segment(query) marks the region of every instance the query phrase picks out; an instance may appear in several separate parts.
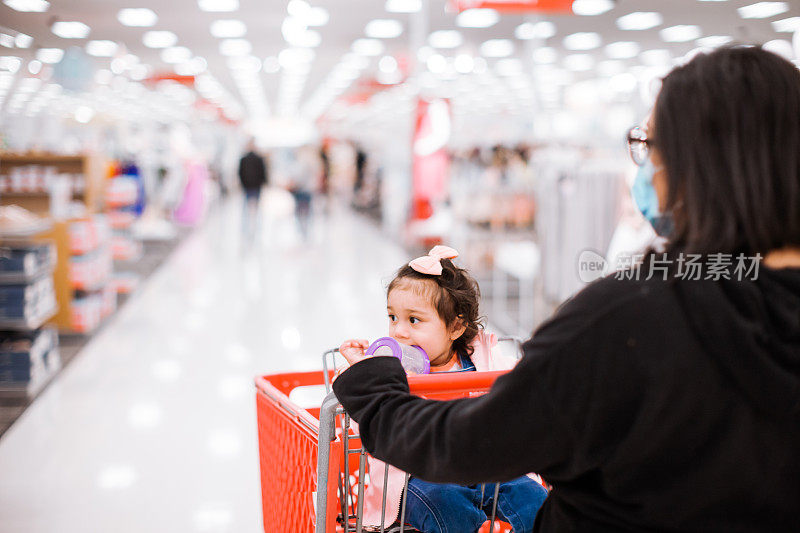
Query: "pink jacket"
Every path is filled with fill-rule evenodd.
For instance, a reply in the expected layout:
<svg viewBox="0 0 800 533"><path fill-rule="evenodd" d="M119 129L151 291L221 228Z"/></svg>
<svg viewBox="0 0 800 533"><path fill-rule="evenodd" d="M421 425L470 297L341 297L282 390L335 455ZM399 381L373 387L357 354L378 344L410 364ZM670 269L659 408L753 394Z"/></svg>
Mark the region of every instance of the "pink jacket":
<svg viewBox="0 0 800 533"><path fill-rule="evenodd" d="M386 463L367 455L367 471L369 475L369 482L365 487L363 513L363 524L367 526L380 527L384 480L386 472ZM517 363L516 359L510 357L492 354L492 349L497 343L497 335L481 332L473 343L474 350L471 359L477 371L485 371L506 370L511 368ZM386 501L384 517L384 526L388 527L398 518L405 477L405 473L389 464ZM357 425L353 423L357 432Z"/></svg>

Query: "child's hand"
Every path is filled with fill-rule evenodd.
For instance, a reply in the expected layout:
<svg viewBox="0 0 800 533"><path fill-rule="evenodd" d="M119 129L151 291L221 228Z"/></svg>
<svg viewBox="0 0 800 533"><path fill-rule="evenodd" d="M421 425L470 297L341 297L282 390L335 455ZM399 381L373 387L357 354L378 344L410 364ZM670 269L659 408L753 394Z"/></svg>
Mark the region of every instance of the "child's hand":
<svg viewBox="0 0 800 533"><path fill-rule="evenodd" d="M365 354L365 350L369 347L369 343L367 340L359 339L352 339L343 342L339 349L340 353L344 356L348 363L352 365L368 357Z"/></svg>

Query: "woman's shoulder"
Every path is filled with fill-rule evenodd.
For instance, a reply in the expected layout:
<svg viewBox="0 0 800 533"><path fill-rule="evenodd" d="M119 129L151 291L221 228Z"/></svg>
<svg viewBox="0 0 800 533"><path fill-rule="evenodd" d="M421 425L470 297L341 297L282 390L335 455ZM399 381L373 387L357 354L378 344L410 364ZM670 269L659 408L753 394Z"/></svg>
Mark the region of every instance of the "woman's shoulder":
<svg viewBox="0 0 800 533"><path fill-rule="evenodd" d="M602 335L605 330L615 324L629 326L669 322L672 317L677 318L680 312L674 289L673 282L654 278L650 279L631 279L615 274L600 279L591 283L560 305L553 315L538 328L534 335L542 337L554 333L559 337L598 334Z"/></svg>

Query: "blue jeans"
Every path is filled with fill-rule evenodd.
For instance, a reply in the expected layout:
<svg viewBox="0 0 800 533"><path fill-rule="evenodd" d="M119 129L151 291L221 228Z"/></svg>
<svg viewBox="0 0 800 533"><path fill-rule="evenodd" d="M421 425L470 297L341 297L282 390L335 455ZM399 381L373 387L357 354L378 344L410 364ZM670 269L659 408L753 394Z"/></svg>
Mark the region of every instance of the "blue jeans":
<svg viewBox="0 0 800 533"><path fill-rule="evenodd" d="M487 483L481 499L481 485L464 486L452 484L433 483L412 477L409 482L406 515L406 523L424 533L475 533L491 515L495 485ZM546 498L548 493L541 485L527 477L521 477L511 481L500 484L497 506L497 514L498 518L512 525L514 533L532 533L536 514Z"/></svg>

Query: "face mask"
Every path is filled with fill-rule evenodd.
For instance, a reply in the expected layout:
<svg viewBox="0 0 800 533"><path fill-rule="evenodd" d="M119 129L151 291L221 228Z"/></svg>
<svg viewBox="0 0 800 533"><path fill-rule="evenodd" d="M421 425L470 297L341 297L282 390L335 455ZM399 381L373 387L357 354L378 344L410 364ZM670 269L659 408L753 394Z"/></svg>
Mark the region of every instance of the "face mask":
<svg viewBox="0 0 800 533"><path fill-rule="evenodd" d="M631 190L633 198L638 209L650 223L658 235L666 237L672 232L673 227L673 223L671 215L661 213L659 209L659 201L654 187L652 183L653 175L657 171L648 157L644 165L640 166Z"/></svg>

